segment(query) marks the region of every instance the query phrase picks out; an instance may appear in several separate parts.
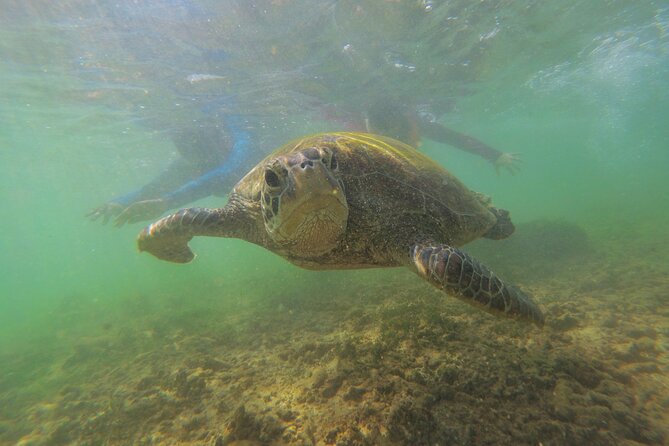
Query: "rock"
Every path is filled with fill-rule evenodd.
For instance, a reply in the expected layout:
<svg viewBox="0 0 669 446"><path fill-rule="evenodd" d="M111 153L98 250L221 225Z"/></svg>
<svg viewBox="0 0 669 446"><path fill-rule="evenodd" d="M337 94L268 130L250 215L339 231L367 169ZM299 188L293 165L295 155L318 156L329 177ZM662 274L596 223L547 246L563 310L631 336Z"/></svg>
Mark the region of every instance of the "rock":
<svg viewBox="0 0 669 446"><path fill-rule="evenodd" d="M284 432L284 426L275 418L269 415L261 417L247 411L243 405L237 408L228 426L230 433L229 440L253 440L265 443L269 443L278 438Z"/></svg>
<svg viewBox="0 0 669 446"><path fill-rule="evenodd" d="M231 432L230 439L234 440L253 439L257 439L259 434L259 424L254 415L246 411L245 407L242 405L237 408L234 413L231 421L228 426L228 428Z"/></svg>
<svg viewBox="0 0 669 446"><path fill-rule="evenodd" d="M368 390L362 387L351 386L343 397L344 400L351 401L361 401L363 396L367 391Z"/></svg>
<svg viewBox="0 0 669 446"><path fill-rule="evenodd" d="M386 422L390 440L401 444L422 445L434 444L434 437L437 432L437 422L431 412L418 404L413 399L405 398L395 403L391 408L388 416Z"/></svg>
<svg viewBox="0 0 669 446"><path fill-rule="evenodd" d="M181 424L181 426L184 430L189 432L194 431L206 425L207 419L205 415L196 415L191 417L184 420Z"/></svg>
<svg viewBox="0 0 669 446"><path fill-rule="evenodd" d="M69 444L73 442L74 438L73 434L77 431L78 423L70 420L63 420L56 425L55 429L50 432L47 438L46 444L56 446Z"/></svg>
<svg viewBox="0 0 669 446"><path fill-rule="evenodd" d="M574 393L569 382L564 379L558 379L554 388L552 401L553 403L553 411L556 417L560 420L568 422L572 422L576 417L576 413L573 405Z"/></svg>
<svg viewBox="0 0 669 446"><path fill-rule="evenodd" d="M191 400L198 400L207 390L204 378L195 373L190 373L184 369L179 369L175 375L173 385L177 394L179 397Z"/></svg>
<svg viewBox="0 0 669 446"><path fill-rule="evenodd" d="M549 320L549 325L553 328L562 331L570 330L578 326L580 322L576 318L569 314L564 314Z"/></svg>
<svg viewBox="0 0 669 446"><path fill-rule="evenodd" d="M288 408L281 407L277 409L277 416L283 421L284 421L288 422L293 420L296 418L297 414L296 412Z"/></svg>
<svg viewBox="0 0 669 446"><path fill-rule="evenodd" d="M333 428L327 432L324 439L327 444L333 444L336 442L338 434L339 434L340 430L339 428Z"/></svg>
<svg viewBox="0 0 669 446"><path fill-rule="evenodd" d="M225 439L223 435L217 434L213 434L215 435L212 435L207 446L225 446Z"/></svg>
<svg viewBox="0 0 669 446"><path fill-rule="evenodd" d="M131 403L127 404L125 408L125 412L129 418L143 419L147 419L159 411L160 407L160 403L157 399L149 397L143 397L145 398L140 398Z"/></svg>
<svg viewBox="0 0 669 446"><path fill-rule="evenodd" d="M635 326L625 331L625 336L636 339L640 338L645 337L652 339L657 339L657 332L654 328L650 327L641 327Z"/></svg>
<svg viewBox="0 0 669 446"><path fill-rule="evenodd" d="M159 385L161 379L157 376L144 376L136 385L136 390L142 391L150 389Z"/></svg>
<svg viewBox="0 0 669 446"><path fill-rule="evenodd" d="M565 354L556 357L554 367L555 371L567 374L582 385L588 388L594 388L598 385L602 378L602 374L598 369L597 364L574 355Z"/></svg>
<svg viewBox="0 0 669 446"><path fill-rule="evenodd" d="M230 369L230 365L227 363L218 359L209 356L205 356L197 361L193 361L193 366L196 367L202 368L203 370L207 370L211 371L218 372Z"/></svg>
<svg viewBox="0 0 669 446"><path fill-rule="evenodd" d="M619 401L614 401L611 406L612 416L621 423L625 425L629 425L633 420L633 412L626 405Z"/></svg>
<svg viewBox="0 0 669 446"><path fill-rule="evenodd" d="M660 373L660 370L657 364L653 362L641 362L643 363L638 363L632 366L629 370L632 374L653 373Z"/></svg>
<svg viewBox="0 0 669 446"><path fill-rule="evenodd" d="M294 426L288 426L283 432L281 438L284 442L289 443L294 442L297 438L297 428Z"/></svg>
<svg viewBox="0 0 669 446"><path fill-rule="evenodd" d="M606 328L614 328L618 327L619 323L619 318L616 316L612 315L604 319L601 323L601 325Z"/></svg>
<svg viewBox="0 0 669 446"><path fill-rule="evenodd" d="M323 389L321 395L326 398L330 398L336 395L344 380L343 376L338 375L328 379L324 384Z"/></svg>

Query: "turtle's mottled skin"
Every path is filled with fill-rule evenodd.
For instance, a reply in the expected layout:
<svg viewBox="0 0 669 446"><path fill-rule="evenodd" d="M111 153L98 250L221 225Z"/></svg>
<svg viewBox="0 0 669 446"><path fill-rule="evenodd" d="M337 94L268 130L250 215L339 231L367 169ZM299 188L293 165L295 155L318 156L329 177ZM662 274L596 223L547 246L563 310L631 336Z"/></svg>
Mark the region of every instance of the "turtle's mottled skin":
<svg viewBox="0 0 669 446"><path fill-rule="evenodd" d="M218 209L193 208L181 210L154 223L143 230L138 237L138 248L164 260L183 263L195 258L187 244L193 236L235 237L260 245L299 266L310 269L334 269L406 266L437 287L452 295L492 313L523 319L542 325L544 318L538 306L522 291L503 282L485 266L456 247L480 237L498 239L510 235L514 229L507 212L493 207L482 195L472 192L450 173L410 146L382 136L357 133L329 133L306 137L283 146L257 165L234 188L225 207Z"/></svg>

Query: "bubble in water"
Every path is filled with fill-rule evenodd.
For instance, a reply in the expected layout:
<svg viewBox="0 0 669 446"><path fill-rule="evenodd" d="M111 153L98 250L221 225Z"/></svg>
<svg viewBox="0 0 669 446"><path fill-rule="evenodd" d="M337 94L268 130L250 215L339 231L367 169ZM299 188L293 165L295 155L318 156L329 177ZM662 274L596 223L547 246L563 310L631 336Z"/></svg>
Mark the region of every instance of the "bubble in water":
<svg viewBox="0 0 669 446"><path fill-rule="evenodd" d="M434 6L434 2L431 0L422 0L421 2L421 6L424 11L426 12L430 12L433 10Z"/></svg>
<svg viewBox="0 0 669 446"><path fill-rule="evenodd" d="M389 51L385 53L384 58L385 62L392 67L401 71L412 73L416 71L416 66L406 62L397 54L393 52Z"/></svg>

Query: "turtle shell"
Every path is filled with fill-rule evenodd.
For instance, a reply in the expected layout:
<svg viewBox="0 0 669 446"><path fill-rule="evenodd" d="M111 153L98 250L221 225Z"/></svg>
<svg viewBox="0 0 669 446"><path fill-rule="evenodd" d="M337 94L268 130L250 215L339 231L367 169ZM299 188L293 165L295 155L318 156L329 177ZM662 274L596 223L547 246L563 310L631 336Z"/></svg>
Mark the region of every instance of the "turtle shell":
<svg viewBox="0 0 669 446"><path fill-rule="evenodd" d="M236 185L233 192L251 201L258 201L266 167L275 157L284 156L311 148L328 148L334 159L333 170L342 183L349 209L346 233L339 247L321 258L298 263L303 267L322 268L352 268L401 265L400 257L416 243L443 243L453 246L460 246L487 233L498 220L483 196L472 191L444 168L411 146L389 138L372 134L342 132L312 135L291 142L278 149L263 160Z"/></svg>

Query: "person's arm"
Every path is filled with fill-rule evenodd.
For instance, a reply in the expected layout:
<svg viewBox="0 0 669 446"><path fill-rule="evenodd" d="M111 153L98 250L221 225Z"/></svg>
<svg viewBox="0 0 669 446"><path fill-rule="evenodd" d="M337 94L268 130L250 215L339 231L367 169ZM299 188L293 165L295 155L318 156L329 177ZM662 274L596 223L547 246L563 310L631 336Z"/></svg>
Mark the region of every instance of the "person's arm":
<svg viewBox="0 0 669 446"><path fill-rule="evenodd" d="M236 116L231 116L226 119L226 126L234 142L229 155L223 164L203 174L197 178L188 182L174 191L165 194L161 198L167 202L169 206L168 209L175 208L196 200L213 194L221 190L221 185L231 178L233 173L241 166L249 153L251 140L249 132L243 128L241 119Z"/></svg>
<svg viewBox="0 0 669 446"><path fill-rule="evenodd" d="M518 170L518 164L521 160L518 154L502 152L471 136L455 131L435 122L420 120L419 123L421 134L425 137L434 141L450 145L459 149L479 156L487 160L492 163L498 174L502 168L507 169L511 174L515 174Z"/></svg>
<svg viewBox="0 0 669 446"><path fill-rule="evenodd" d="M435 122L430 122L420 121L421 134L427 138L437 142L447 144L479 156L493 163L503 153L493 148L479 140L471 136L455 131Z"/></svg>
<svg viewBox="0 0 669 446"><path fill-rule="evenodd" d="M230 176L231 170L227 162L226 163L213 169L186 183L177 189L167 193L160 197L168 209L177 208L189 203L195 201L213 194L221 189L221 184L225 182Z"/></svg>
<svg viewBox="0 0 669 446"><path fill-rule="evenodd" d="M136 190L112 199L111 201L122 205L126 207L134 203L146 200L158 198L172 190L180 184L182 184L195 174L197 167L192 162L180 157L171 162L162 172L149 182L140 188Z"/></svg>
<svg viewBox="0 0 669 446"><path fill-rule="evenodd" d="M112 218L116 218L126 210L131 207L139 203L146 203L154 201L193 176L195 170L195 166L182 158L178 158L170 163L165 170L147 184L135 190L112 199L88 213L87 216L94 221L100 219L104 225ZM137 208L143 207L143 204L139 204Z"/></svg>
<svg viewBox="0 0 669 446"><path fill-rule="evenodd" d="M229 183L229 179L238 180L232 176L242 165L249 152L250 146L250 135L247 130L243 128L241 119L233 115L226 120L228 130L234 141L232 149L224 164L206 172L193 180L187 182L180 187L164 194L156 199L146 200L137 202L126 208L121 214L116 217L115 223L118 227L128 223L132 223L157 217L167 210L180 207L191 202L208 196L218 192Z"/></svg>

